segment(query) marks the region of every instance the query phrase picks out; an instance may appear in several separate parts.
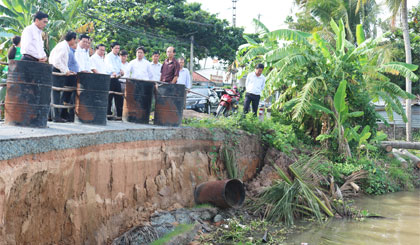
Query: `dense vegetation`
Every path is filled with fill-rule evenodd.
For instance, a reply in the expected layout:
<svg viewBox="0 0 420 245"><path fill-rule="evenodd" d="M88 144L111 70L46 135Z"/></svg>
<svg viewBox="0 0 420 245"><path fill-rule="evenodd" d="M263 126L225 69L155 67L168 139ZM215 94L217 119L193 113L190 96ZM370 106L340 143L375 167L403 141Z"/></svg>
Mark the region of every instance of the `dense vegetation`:
<svg viewBox="0 0 420 245"><path fill-rule="evenodd" d="M218 120L208 119L200 121L188 121L188 125L203 127L219 127L231 130L241 129L259 135L267 147L274 147L299 159L296 163L289 166L287 170L277 169L281 179L252 202L253 210L269 220L274 221L282 220L287 224L294 224L294 218L312 216L321 221L324 216L331 216L331 210L342 216L353 216L354 212L344 208L343 198L354 191L350 183L357 183L365 194L380 194L410 189L419 184L412 174L414 169L414 165L403 166L400 161L390 158L378 144L388 137L377 129L377 121L387 122L376 113L373 102L384 101L389 118L393 119L393 113L399 114L406 120L405 111L400 99L414 99L414 95L405 91L393 81L400 77L417 81L417 65L408 64L389 55L389 40L383 41L385 37L373 35L369 29L363 29L367 22L359 23L362 19L349 26L349 19L329 18L328 27L323 23L319 23L318 27L307 31L288 29L270 31L261 23L255 20L259 30L258 36L244 35L247 42L238 49L237 60L243 68L243 74L252 71L256 64L263 63L268 67L264 72L268 80L263 96L275 98L271 107L272 117L261 122L251 116L236 115L226 119Z"/></svg>

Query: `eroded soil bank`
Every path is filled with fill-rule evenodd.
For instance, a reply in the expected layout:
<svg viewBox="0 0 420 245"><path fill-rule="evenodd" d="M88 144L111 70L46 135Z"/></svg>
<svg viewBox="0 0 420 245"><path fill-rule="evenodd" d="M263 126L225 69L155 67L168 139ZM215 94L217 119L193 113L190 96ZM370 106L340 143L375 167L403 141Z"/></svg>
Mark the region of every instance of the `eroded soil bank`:
<svg viewBox="0 0 420 245"><path fill-rule="evenodd" d="M193 191L197 184L225 175L224 166L215 157L223 144L232 140L225 131L187 128L162 128L154 127L108 131L99 131L86 134L81 133L75 134L70 131L66 134L31 137L1 139L0 151L3 157L0 163L0 244L101 244L109 242L124 231L148 221L152 213L157 210L169 210L193 205ZM265 153L258 137L244 133L235 136L235 150L239 167L243 172L243 180L250 180L262 165Z"/></svg>

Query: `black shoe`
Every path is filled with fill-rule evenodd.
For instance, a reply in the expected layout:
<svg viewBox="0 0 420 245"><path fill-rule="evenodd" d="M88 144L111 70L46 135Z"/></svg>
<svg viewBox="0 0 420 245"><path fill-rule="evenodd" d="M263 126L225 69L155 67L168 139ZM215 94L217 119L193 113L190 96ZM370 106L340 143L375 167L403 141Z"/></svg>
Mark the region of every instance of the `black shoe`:
<svg viewBox="0 0 420 245"><path fill-rule="evenodd" d="M53 122L59 123L63 123L67 122L67 120L63 118L56 118L58 119L54 119Z"/></svg>

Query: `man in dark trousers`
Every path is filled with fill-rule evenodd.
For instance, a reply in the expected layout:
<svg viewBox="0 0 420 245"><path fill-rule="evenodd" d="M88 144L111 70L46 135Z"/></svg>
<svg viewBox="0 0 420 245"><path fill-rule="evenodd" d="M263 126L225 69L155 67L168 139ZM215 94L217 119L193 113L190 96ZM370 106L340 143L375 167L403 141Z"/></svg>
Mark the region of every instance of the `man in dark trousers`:
<svg viewBox="0 0 420 245"><path fill-rule="evenodd" d="M70 31L65 35L65 40L61 41L55 46L51 52L49 62L53 67L53 72L57 72L66 75L66 80L64 86L75 87L76 85L76 77L77 71L71 71L69 68L69 60L71 49L76 43L77 33ZM54 122L65 122L68 120L67 115L67 109L60 110L55 108L52 111L52 118ZM72 92L62 92L60 101L69 103L72 93ZM61 111L60 115L57 114ZM54 94L54 91L51 93Z"/></svg>
<svg viewBox="0 0 420 245"><path fill-rule="evenodd" d="M247 75L246 84L246 91L244 105L244 112L245 114L249 112L249 108L251 103L252 103L252 109L255 116L257 115L258 108L260 97L261 94L264 88L266 79L262 73L264 69L264 65L259 63L256 67L255 71L250 73Z"/></svg>

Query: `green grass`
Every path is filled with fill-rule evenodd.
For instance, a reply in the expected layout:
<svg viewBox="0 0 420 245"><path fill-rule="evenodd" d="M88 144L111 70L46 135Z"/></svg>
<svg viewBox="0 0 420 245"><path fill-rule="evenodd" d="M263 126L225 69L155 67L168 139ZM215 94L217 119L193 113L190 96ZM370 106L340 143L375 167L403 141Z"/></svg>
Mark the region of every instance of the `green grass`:
<svg viewBox="0 0 420 245"><path fill-rule="evenodd" d="M175 230L165 235L161 238L151 243L151 245L163 245L169 242L172 238L176 236L184 233L189 231L193 229L194 225L195 224L181 224L177 226L176 226Z"/></svg>
<svg viewBox="0 0 420 245"><path fill-rule="evenodd" d="M198 208L196 209L203 208L214 208L214 206L210 204L204 203L206 204L198 204L192 207L193 208Z"/></svg>

